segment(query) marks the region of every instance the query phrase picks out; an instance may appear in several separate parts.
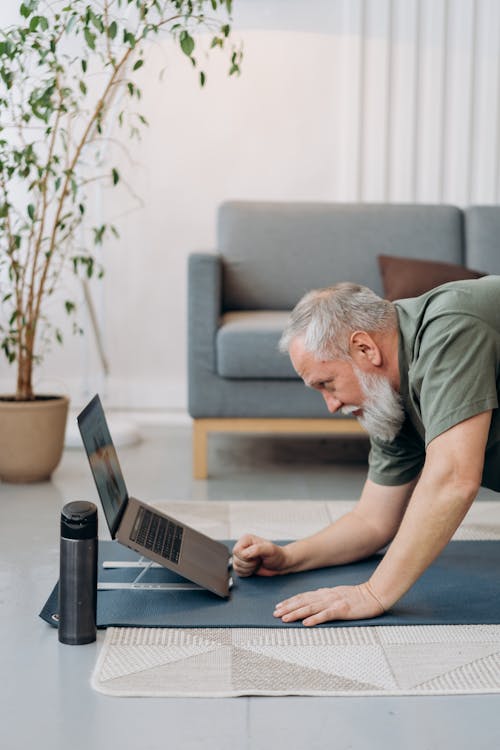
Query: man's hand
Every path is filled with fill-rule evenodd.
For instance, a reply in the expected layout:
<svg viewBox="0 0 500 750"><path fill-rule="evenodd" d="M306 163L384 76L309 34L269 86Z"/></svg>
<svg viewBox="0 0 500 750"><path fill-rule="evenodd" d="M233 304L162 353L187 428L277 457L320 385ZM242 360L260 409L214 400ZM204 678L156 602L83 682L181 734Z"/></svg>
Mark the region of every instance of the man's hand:
<svg viewBox="0 0 500 750"><path fill-rule="evenodd" d="M304 626L312 626L332 620L352 620L373 618L383 614L384 608L372 591L369 583L364 583L357 586L340 586L333 588L324 588L297 595L276 605L274 616L282 619L283 622L293 622L301 619Z"/></svg>
<svg viewBox="0 0 500 750"><path fill-rule="evenodd" d="M257 536L246 534L237 542L233 549L233 567L236 573L243 578L254 574L262 576L272 576L281 574L286 572L287 560L285 549L271 542Z"/></svg>

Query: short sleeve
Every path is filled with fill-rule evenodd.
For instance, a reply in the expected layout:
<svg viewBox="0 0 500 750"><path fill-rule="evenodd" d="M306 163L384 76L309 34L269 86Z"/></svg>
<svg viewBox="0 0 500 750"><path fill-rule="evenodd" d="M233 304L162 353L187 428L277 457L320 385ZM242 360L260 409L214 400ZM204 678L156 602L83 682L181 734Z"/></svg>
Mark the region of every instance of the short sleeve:
<svg viewBox="0 0 500 750"><path fill-rule="evenodd" d="M398 486L408 483L418 476L423 467L425 460L425 448L424 443L407 417L399 433L393 441L389 442L371 438L371 448L369 456L369 465L368 478L375 483L386 486Z"/></svg>
<svg viewBox="0 0 500 750"><path fill-rule="evenodd" d="M418 355L409 371L410 396L420 414L425 431L425 442L426 446L436 437L457 424L478 414L498 407L497 382L498 354L498 334L482 321L471 315L455 315L443 315L429 324L422 333Z"/></svg>

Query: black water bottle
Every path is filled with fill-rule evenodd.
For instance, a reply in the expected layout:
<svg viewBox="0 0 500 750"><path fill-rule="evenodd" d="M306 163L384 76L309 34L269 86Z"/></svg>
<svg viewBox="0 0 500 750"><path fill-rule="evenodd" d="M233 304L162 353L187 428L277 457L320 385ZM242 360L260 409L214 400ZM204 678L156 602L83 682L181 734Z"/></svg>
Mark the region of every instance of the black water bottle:
<svg viewBox="0 0 500 750"><path fill-rule="evenodd" d="M76 645L86 644L96 640L97 571L98 542L97 537L97 508L92 502L76 501L64 505L61 514L59 600L59 641L65 644Z"/></svg>

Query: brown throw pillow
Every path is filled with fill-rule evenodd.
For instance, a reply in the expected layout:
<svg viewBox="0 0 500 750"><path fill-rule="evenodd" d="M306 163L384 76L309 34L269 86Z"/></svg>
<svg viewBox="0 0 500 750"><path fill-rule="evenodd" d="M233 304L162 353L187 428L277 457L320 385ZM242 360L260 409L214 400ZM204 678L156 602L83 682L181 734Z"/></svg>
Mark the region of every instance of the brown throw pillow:
<svg viewBox="0 0 500 750"><path fill-rule="evenodd" d="M442 284L453 281L481 278L487 274L469 269L463 266L449 263L401 257L397 256L379 255L378 258L385 298L391 301L406 298L418 296Z"/></svg>

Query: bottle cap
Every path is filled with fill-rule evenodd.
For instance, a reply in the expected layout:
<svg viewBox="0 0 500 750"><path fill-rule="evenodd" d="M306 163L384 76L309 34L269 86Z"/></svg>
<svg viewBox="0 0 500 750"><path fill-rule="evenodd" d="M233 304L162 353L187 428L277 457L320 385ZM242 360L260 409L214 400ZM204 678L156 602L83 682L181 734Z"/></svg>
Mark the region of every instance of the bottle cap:
<svg viewBox="0 0 500 750"><path fill-rule="evenodd" d="M90 539L97 536L97 508L95 504L87 501L75 501L66 504L61 511L61 536L65 538L77 540L82 539Z"/></svg>

